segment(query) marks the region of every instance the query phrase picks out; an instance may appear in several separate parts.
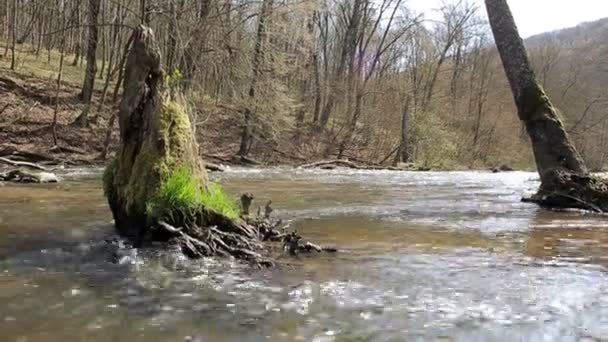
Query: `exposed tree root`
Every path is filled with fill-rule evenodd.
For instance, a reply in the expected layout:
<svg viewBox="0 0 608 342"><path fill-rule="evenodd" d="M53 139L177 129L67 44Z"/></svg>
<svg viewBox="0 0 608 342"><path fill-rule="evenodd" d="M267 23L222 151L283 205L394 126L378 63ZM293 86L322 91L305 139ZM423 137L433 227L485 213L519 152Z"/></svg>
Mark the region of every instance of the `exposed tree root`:
<svg viewBox="0 0 608 342"><path fill-rule="evenodd" d="M570 208L581 209L599 213L608 213L608 181L600 178L588 175L581 175L564 170L551 170L544 174L542 183L537 193L531 197L522 199L526 202L536 203L545 207L563 209Z"/></svg>
<svg viewBox="0 0 608 342"><path fill-rule="evenodd" d="M296 257L302 253L320 253L324 252L333 253L338 251L335 247L324 247L308 242L303 242L301 237L295 232L287 233L287 227L279 228L282 224L282 220L272 220L270 216L272 209L269 202L266 206L264 214L251 218L246 216L244 222L234 224L225 220L220 216L209 212L193 213L184 213L173 218L174 222L160 221L145 238L154 241L167 241L179 246L184 254L192 258L220 256L225 257L233 257L259 267L271 267L275 265L274 256L286 252L290 255ZM245 195L241 198L252 199L251 195Z"/></svg>

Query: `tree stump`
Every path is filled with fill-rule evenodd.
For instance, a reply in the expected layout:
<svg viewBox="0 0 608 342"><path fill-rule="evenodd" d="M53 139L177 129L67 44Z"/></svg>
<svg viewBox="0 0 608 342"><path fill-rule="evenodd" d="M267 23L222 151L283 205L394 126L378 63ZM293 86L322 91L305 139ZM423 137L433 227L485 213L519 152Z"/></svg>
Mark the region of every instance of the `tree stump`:
<svg viewBox="0 0 608 342"><path fill-rule="evenodd" d="M178 103L168 100L164 87L164 74L161 68L161 60L152 30L141 25L134 33L134 41L126 64L123 97L119 107L120 145L117 155L107 168L104 175L104 189L119 232L128 237L141 237L152 223L150 219L147 204L153 199L162 179L180 168L188 168L203 187L207 181L206 172L199 157L197 145L193 136L188 115Z"/></svg>
<svg viewBox="0 0 608 342"><path fill-rule="evenodd" d="M235 205L228 210L225 205L232 203L213 190L218 188L209 183L203 163L200 157L188 114L179 103L172 101L165 91L160 54L157 48L152 30L140 25L134 32L133 43L125 68L124 91L119 110L120 144L116 157L107 167L104 173L104 190L119 233L138 245L159 241L180 246L183 252L190 257L217 256L230 256L262 266L268 266L274 264L263 255L268 255L268 251L262 243L267 236L282 236L277 230L282 221L270 222L270 207L265 217L242 219ZM247 195L247 207L251 204L252 196Z"/></svg>

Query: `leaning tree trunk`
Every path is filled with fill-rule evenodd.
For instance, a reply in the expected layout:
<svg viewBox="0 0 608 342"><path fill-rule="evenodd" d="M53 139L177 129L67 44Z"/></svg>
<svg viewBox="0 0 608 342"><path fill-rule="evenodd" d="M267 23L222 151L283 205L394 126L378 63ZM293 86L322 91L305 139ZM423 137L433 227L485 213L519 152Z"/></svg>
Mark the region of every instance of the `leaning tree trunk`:
<svg viewBox="0 0 608 342"><path fill-rule="evenodd" d="M596 211L608 211L608 187L603 181L589 177L586 165L572 143L552 103L536 80L528 59L522 39L519 34L506 0L485 0L488 16L494 37L514 98L520 120L523 122L530 137L537 168L541 181L539 192L531 200L553 207L571 207L589 209Z"/></svg>
<svg viewBox="0 0 608 342"><path fill-rule="evenodd" d="M194 257L217 255L228 255L262 264L265 260L254 250L262 248L256 241L259 236L254 229L237 218L230 218L197 201L181 202L183 192L203 194L207 189L207 177L192 130L188 115L181 105L167 97L164 86L164 73L161 67L161 57L151 29L141 26L136 29L125 68L123 97L119 107L120 145L116 157L107 167L104 174L104 189L118 232L138 244L154 241L177 243L187 255ZM186 183L179 183L174 197L163 199L162 188L166 181L178 174L186 178Z"/></svg>

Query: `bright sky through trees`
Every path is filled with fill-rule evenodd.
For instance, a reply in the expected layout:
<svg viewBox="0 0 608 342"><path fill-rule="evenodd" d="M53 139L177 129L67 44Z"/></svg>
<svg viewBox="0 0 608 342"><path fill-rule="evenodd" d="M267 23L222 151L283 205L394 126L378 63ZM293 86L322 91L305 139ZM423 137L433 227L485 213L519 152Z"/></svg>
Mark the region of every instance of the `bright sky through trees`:
<svg viewBox="0 0 608 342"><path fill-rule="evenodd" d="M521 34L525 37L549 31L575 26L582 22L593 21L601 18L608 17L608 0L507 0L510 6ZM440 8L443 3L449 3L458 1L460 0L409 0L408 3L417 13L424 13L426 19L434 19L437 15L436 9ZM480 13L485 14L485 8L482 0L467 0L477 4L481 9Z"/></svg>

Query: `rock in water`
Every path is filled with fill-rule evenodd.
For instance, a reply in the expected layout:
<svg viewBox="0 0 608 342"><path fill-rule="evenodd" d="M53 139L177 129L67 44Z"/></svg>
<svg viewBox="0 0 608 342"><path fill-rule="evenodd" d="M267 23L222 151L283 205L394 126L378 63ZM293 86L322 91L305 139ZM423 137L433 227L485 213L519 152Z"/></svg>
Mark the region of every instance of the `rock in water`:
<svg viewBox="0 0 608 342"><path fill-rule="evenodd" d="M59 182L59 178L53 173L47 172L42 172L38 174L37 175L40 183L57 183Z"/></svg>

